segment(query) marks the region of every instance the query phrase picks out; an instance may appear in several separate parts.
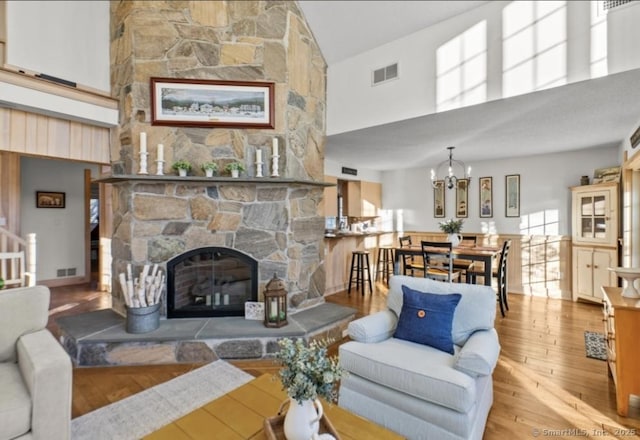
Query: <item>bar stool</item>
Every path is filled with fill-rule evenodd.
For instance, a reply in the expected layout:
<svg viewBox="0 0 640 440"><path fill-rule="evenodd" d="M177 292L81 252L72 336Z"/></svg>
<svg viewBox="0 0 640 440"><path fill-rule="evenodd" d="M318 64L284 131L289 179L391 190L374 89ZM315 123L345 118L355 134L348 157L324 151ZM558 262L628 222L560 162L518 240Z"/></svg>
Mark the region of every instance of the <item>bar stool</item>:
<svg viewBox="0 0 640 440"><path fill-rule="evenodd" d="M368 281L370 292L373 293L370 270L369 259L369 251L353 251L352 253L350 279L349 277L348 295L350 294L352 285L354 282L356 285L356 289L361 290L361 294L364 295L366 288L365 281ZM355 280L353 279L355 273Z"/></svg>
<svg viewBox="0 0 640 440"><path fill-rule="evenodd" d="M381 246L378 248L378 252L376 264L376 280L381 279L388 286L389 277L393 274L394 270L394 266L393 247L389 246Z"/></svg>

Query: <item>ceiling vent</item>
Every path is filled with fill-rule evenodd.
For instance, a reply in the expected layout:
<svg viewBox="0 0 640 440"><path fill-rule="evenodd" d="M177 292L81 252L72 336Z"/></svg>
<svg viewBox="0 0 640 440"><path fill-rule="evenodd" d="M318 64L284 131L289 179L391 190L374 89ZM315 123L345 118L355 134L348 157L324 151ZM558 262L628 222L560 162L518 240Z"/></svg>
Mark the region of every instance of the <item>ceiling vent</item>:
<svg viewBox="0 0 640 440"><path fill-rule="evenodd" d="M602 7L604 11L607 11L612 9L632 2L634 0L604 0L602 3Z"/></svg>
<svg viewBox="0 0 640 440"><path fill-rule="evenodd" d="M390 80L398 78L398 63L394 63L394 64L372 71L372 85L376 85Z"/></svg>

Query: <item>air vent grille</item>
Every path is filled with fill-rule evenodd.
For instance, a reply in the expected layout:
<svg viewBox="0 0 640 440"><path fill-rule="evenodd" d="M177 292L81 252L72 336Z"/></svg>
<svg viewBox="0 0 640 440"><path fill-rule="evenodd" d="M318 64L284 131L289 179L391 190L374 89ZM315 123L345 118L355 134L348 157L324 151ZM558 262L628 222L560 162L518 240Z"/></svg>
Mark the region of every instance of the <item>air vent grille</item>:
<svg viewBox="0 0 640 440"><path fill-rule="evenodd" d="M607 11L608 10L621 6L625 4L631 3L634 0L604 0L603 3L603 10Z"/></svg>
<svg viewBox="0 0 640 440"><path fill-rule="evenodd" d="M398 63L393 64L373 71L372 80L373 78L373 85L375 85L394 79L398 78Z"/></svg>

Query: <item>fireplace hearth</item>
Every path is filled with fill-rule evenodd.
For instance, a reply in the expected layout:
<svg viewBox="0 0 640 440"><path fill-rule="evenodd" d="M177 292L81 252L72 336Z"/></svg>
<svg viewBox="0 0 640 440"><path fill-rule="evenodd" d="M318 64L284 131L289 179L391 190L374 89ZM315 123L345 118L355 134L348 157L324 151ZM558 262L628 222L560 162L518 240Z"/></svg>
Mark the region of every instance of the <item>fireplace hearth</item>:
<svg viewBox="0 0 640 440"><path fill-rule="evenodd" d="M258 300L258 261L250 256L231 248L223 247L202 247L180 254L167 262L167 318L183 318L237 316L244 316L245 302Z"/></svg>

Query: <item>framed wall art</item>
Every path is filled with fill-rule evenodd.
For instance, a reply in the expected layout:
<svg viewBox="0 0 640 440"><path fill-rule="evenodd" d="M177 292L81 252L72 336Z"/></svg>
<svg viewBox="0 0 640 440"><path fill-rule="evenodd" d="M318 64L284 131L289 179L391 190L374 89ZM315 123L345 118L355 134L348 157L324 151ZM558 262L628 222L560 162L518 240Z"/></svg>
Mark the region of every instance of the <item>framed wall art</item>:
<svg viewBox="0 0 640 440"><path fill-rule="evenodd" d="M168 78L151 78L151 125L207 127L254 128L275 128L274 112L275 108L274 93L275 83L261 82L211 80Z"/></svg>
<svg viewBox="0 0 640 440"><path fill-rule="evenodd" d="M505 217L520 217L520 174L505 175Z"/></svg>
<svg viewBox="0 0 640 440"><path fill-rule="evenodd" d="M468 189L469 179L458 179L456 185L456 217L461 218L468 218Z"/></svg>
<svg viewBox="0 0 640 440"><path fill-rule="evenodd" d="M36 208L65 208L65 192L58 192L36 191Z"/></svg>
<svg viewBox="0 0 640 440"><path fill-rule="evenodd" d="M445 186L443 180L439 180L435 182L434 193L434 218L445 218Z"/></svg>
<svg viewBox="0 0 640 440"><path fill-rule="evenodd" d="M480 209L479 216L482 218L486 218L493 217L492 177L480 177L479 180L479 205Z"/></svg>

